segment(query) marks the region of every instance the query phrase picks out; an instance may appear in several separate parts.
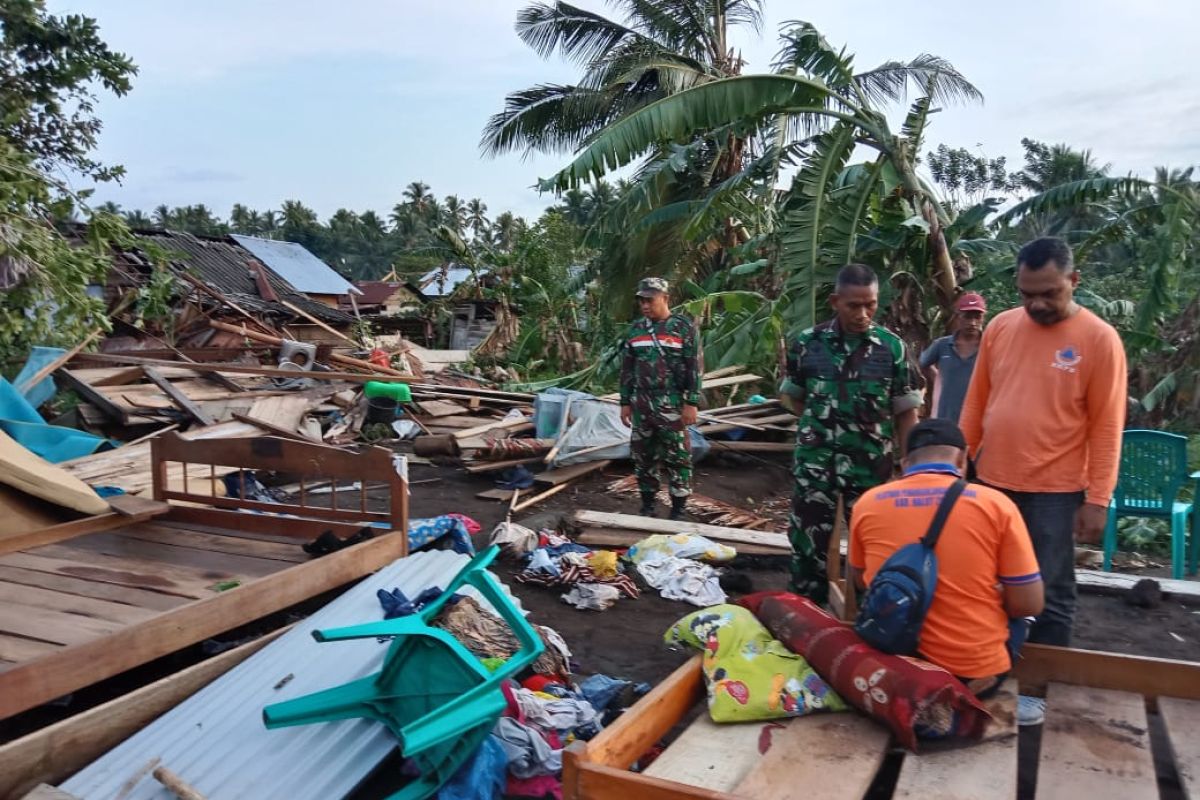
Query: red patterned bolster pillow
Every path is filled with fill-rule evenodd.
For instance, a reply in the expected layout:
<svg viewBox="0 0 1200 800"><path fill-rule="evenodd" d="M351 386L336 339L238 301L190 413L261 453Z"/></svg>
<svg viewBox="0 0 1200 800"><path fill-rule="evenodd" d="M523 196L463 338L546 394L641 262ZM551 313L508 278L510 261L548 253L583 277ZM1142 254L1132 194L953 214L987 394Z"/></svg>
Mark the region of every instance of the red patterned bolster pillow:
<svg viewBox="0 0 1200 800"><path fill-rule="evenodd" d="M804 597L784 592L761 592L742 598L739 603L753 612L773 636L794 652L804 657L822 678L847 702L888 726L902 745L915 752L918 738L980 737L989 718L988 712L967 688L946 670L923 660L886 654L870 647L854 631Z"/></svg>

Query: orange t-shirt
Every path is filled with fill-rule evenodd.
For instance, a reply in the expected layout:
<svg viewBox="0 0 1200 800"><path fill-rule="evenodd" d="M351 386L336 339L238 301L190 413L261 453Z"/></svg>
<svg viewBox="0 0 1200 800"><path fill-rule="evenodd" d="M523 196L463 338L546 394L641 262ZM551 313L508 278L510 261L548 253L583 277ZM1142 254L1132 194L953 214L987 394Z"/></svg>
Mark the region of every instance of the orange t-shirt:
<svg viewBox="0 0 1200 800"><path fill-rule="evenodd" d="M1087 489L1087 502L1107 506L1116 485L1127 398L1126 357L1117 331L1085 308L1053 326L1038 325L1021 307L1000 313L985 330L959 423L975 461L978 479L996 487L1025 492L1073 492Z"/></svg>
<svg viewBox="0 0 1200 800"><path fill-rule="evenodd" d="M1001 674L1012 668L1005 645L1008 637L1008 618L997 584L1020 585L1041 580L1030 536L1016 506L1001 492L975 483L967 486L953 507L934 550L938 560L938 579L934 597L920 634L919 651L923 657L962 678L981 678ZM916 542L925 534L944 493L956 478L946 472L918 472L869 490L854 505L851 520L849 560L852 567L864 570L868 585L880 567L899 547Z"/></svg>

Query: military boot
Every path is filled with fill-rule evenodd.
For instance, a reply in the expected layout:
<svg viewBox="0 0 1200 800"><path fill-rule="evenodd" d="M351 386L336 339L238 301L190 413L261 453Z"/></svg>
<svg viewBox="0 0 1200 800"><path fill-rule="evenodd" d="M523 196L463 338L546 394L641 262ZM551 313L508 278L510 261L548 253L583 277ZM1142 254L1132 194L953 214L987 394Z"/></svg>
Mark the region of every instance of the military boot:
<svg viewBox="0 0 1200 800"><path fill-rule="evenodd" d="M672 506L669 516L669 520L678 521L687 519L687 513L686 509L687 497L681 497L671 496Z"/></svg>
<svg viewBox="0 0 1200 800"><path fill-rule="evenodd" d="M656 517L656 497L655 493L649 493L643 492L641 495L641 507L639 511L639 515L647 517Z"/></svg>

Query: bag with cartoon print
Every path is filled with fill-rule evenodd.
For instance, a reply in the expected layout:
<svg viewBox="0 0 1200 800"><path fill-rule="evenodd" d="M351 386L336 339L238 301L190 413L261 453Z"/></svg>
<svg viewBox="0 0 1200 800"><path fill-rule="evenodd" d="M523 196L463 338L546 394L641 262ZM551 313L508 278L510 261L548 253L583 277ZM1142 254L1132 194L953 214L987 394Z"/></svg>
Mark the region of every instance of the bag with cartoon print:
<svg viewBox="0 0 1200 800"><path fill-rule="evenodd" d="M741 598L738 603L752 611L767 631L789 649L804 656L811 665L846 702L888 726L902 745L915 752L920 739L980 738L990 717L984 706L959 680L942 668L917 658L887 654L870 647L851 629L806 598L783 592L762 592Z"/></svg>
<svg viewBox="0 0 1200 800"><path fill-rule="evenodd" d="M822 710L843 711L848 707L804 659L774 639L750 611L739 606L724 604L706 608L683 617L666 632L664 639L669 646L685 645L703 652L702 669L706 680L710 716L714 722L741 722L800 716Z"/></svg>

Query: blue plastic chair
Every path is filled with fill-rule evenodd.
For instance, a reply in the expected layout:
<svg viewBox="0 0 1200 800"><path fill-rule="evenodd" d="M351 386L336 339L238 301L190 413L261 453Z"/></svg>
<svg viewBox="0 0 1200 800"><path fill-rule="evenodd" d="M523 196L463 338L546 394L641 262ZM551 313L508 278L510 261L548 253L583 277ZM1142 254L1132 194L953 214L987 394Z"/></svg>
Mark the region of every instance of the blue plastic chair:
<svg viewBox="0 0 1200 800"><path fill-rule="evenodd" d="M499 552L495 545L480 553L451 581L439 598L415 615L312 633L319 642L394 636L379 673L343 685L263 708L265 727L272 728L354 718L370 718L387 726L398 737L403 754L416 762L421 775L388 800L418 800L432 796L480 746L508 704L500 685L532 664L545 648L540 637L486 570ZM465 585L473 586L488 600L514 632L520 649L493 673L449 633L429 625L451 596Z"/></svg>
<svg viewBox="0 0 1200 800"><path fill-rule="evenodd" d="M1123 435L1119 477L1114 497L1109 507L1104 539L1103 571L1111 571L1112 554L1116 550L1118 517L1129 517L1168 519L1171 525L1172 576L1177 580L1184 576L1185 552L1188 574L1196 574L1200 548L1200 522L1195 519L1193 503L1178 502L1177 498L1180 490L1189 478L1187 464L1187 437L1155 430L1126 430ZM1189 476L1200 485L1200 471ZM1188 535L1189 516L1192 518L1190 541Z"/></svg>

